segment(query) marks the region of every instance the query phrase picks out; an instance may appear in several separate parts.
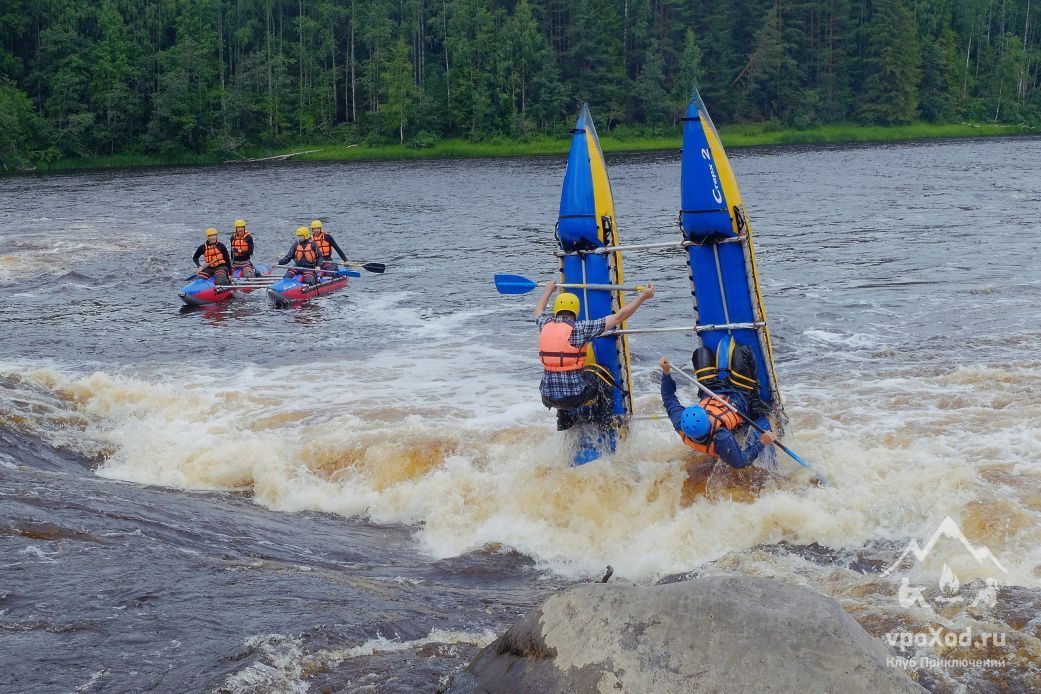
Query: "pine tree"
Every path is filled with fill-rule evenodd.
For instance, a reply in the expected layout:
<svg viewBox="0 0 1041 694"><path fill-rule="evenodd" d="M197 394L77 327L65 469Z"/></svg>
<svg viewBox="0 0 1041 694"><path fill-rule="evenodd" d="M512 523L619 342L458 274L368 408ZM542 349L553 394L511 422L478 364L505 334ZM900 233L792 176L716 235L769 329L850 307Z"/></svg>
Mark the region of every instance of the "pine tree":
<svg viewBox="0 0 1041 694"><path fill-rule="evenodd" d="M0 76L0 171L6 171L23 165L29 152L33 145L34 131L37 126L37 119L28 96L6 77Z"/></svg>
<svg viewBox="0 0 1041 694"><path fill-rule="evenodd" d="M399 38L393 46L383 74L384 97L380 105L379 114L387 125L397 130L400 143L404 144L406 126L414 118L416 103L420 92L414 81L411 48L403 38Z"/></svg>
<svg viewBox="0 0 1041 694"><path fill-rule="evenodd" d="M908 123L917 116L920 57L913 14L903 0L875 0L872 17L867 27L869 40L864 61L865 79L858 112L865 120L881 123Z"/></svg>
<svg viewBox="0 0 1041 694"><path fill-rule="evenodd" d="M668 96L664 86L663 60L656 41L652 40L646 52L646 58L638 76L633 85L632 94L636 106L637 118L644 123L655 124L664 122L669 115L670 107Z"/></svg>
<svg viewBox="0 0 1041 694"><path fill-rule="evenodd" d="M684 46L676 73L673 80L673 87L671 92L673 113L676 117L682 115L691 96L693 87L701 81L701 66L702 54L693 30L687 28L684 39Z"/></svg>

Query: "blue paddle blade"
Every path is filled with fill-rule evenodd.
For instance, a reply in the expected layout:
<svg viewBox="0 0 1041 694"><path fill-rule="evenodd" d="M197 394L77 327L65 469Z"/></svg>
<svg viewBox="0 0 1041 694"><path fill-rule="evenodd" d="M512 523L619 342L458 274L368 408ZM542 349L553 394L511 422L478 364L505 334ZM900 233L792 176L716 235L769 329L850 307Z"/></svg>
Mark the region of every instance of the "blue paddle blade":
<svg viewBox="0 0 1041 694"><path fill-rule="evenodd" d="M785 451L789 456L802 466L808 468L810 467L809 463L808 463L789 449L786 448Z"/></svg>
<svg viewBox="0 0 1041 694"><path fill-rule="evenodd" d="M336 274L340 276L351 277L361 277L361 273L355 271L345 270L339 270Z"/></svg>
<svg viewBox="0 0 1041 694"><path fill-rule="evenodd" d="M529 279L518 275L498 274L494 276L494 281L498 292L505 295L518 295L528 293L537 287L537 283Z"/></svg>

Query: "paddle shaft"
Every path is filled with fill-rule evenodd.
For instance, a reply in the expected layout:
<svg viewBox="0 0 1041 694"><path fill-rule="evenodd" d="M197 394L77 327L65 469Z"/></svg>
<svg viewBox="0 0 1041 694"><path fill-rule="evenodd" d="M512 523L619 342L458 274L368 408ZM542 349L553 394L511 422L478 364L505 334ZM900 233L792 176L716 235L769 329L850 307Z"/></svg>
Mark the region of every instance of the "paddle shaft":
<svg viewBox="0 0 1041 694"><path fill-rule="evenodd" d="M607 290L616 291L633 291L640 292L646 288L641 285L632 286L628 285L605 284L585 283L557 283L557 288L572 289ZM546 286L549 282L539 282L535 286Z"/></svg>
<svg viewBox="0 0 1041 694"><path fill-rule="evenodd" d="M301 273L310 272L329 274L339 274L340 271L333 271L316 268L310 269L287 265L274 265L273 267L277 268L295 270Z"/></svg>

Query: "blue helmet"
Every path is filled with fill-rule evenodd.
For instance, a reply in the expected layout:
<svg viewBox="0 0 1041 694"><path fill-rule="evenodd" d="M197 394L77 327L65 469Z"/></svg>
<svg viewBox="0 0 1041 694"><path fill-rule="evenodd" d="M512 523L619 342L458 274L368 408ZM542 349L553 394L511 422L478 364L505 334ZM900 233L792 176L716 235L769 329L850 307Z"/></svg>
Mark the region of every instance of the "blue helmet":
<svg viewBox="0 0 1041 694"><path fill-rule="evenodd" d="M697 405L693 405L684 409L681 416L681 430L689 439L700 440L707 436L711 430L711 424L709 416L705 409Z"/></svg>

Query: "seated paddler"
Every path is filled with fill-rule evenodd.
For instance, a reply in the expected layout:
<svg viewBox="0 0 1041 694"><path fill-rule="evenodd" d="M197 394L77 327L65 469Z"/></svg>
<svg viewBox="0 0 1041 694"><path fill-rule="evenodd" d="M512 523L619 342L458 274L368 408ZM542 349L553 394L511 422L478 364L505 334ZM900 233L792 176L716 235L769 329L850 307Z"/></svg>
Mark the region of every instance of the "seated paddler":
<svg viewBox="0 0 1041 694"><path fill-rule="evenodd" d="M251 260L255 250L255 243L251 233L247 229L246 220L237 218L234 223L234 231L231 237L231 249L233 270L241 268L241 277L252 277L257 274Z"/></svg>
<svg viewBox="0 0 1041 694"><path fill-rule="evenodd" d="M199 269L198 276L205 279L212 278L217 285L230 285L231 259L227 247L218 240L218 232L216 228L208 227L205 233L205 242L197 248L193 256L193 261Z"/></svg>
<svg viewBox="0 0 1041 694"><path fill-rule="evenodd" d="M655 289L651 284L632 301L613 314L594 320L578 320L581 299L573 293L562 292L555 299L552 313L546 311L550 298L558 286L550 280L537 304L534 313L539 331L539 355L544 371L540 389L544 405L558 410L557 428L561 431L571 428L577 421L577 409L586 406L591 408L588 420L602 422L610 417L614 386L612 373L596 364L586 364L588 346L591 341L618 327L638 310L643 303L654 296Z"/></svg>
<svg viewBox="0 0 1041 694"><path fill-rule="evenodd" d="M292 260L295 267L286 273L287 277L299 274L301 282L312 285L318 282L317 266L320 261L320 251L311 238L309 227L300 226L296 231L296 241L291 247L285 256L279 260L279 265L286 265Z"/></svg>
<svg viewBox="0 0 1041 694"><path fill-rule="evenodd" d="M724 369L714 353L707 347L699 347L692 356L696 379L766 431L758 437L752 436L745 447L741 446L738 437L746 427L745 420L717 399L706 394L696 405L684 406L676 396L676 384L671 374L671 365L665 356L660 359L662 371L661 394L664 406L674 428L688 447L719 459L734 468L742 468L752 465L766 447L776 441L769 422L761 412L754 355L749 347L735 344L728 338L720 343L720 352L726 350Z"/></svg>
<svg viewBox="0 0 1041 694"><path fill-rule="evenodd" d="M312 235L312 239L318 248L321 256L322 265L322 269L335 271L338 266L330 261L334 250L345 264L348 261L347 256L339 246L331 234L326 232L321 221L316 219L312 221L310 227Z"/></svg>

